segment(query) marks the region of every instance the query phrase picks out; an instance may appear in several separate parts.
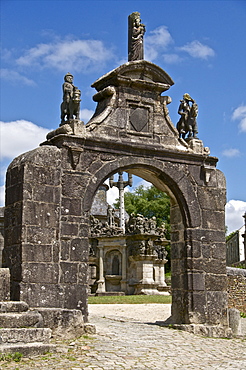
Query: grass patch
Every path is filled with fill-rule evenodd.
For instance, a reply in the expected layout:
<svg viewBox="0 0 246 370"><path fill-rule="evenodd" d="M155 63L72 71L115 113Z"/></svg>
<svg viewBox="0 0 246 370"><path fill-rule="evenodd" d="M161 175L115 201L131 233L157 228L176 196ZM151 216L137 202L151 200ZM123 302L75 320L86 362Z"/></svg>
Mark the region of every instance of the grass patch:
<svg viewBox="0 0 246 370"><path fill-rule="evenodd" d="M91 304L142 304L153 303L166 304L170 304L172 301L171 294L170 296L160 295L126 295L124 296L90 296L88 299L88 303Z"/></svg>
<svg viewBox="0 0 246 370"><path fill-rule="evenodd" d="M12 354L11 353L9 354L1 354L0 357L0 361L6 361L10 362L11 361L20 362L20 361L23 356L23 354L18 352L16 352Z"/></svg>

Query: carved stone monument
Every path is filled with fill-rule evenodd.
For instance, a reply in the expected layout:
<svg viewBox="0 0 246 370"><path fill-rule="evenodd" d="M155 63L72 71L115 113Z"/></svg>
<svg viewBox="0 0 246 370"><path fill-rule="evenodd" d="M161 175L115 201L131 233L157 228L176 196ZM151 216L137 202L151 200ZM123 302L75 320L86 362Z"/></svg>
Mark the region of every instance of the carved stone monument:
<svg viewBox="0 0 246 370"><path fill-rule="evenodd" d="M170 223L171 227L172 309L171 323L183 329L207 335L224 337L231 334L228 324L225 231L226 182L224 176L217 168L218 159L209 155L209 150L203 146L203 142L191 136L188 140L180 138L180 133L170 119L167 106L171 101L170 97L163 95L174 83L169 75L159 66L144 60L135 60L122 65L101 77L92 85L97 91L93 98L97 103L95 114L85 126L81 121L69 122L48 134L47 139L39 148L15 158L8 168L6 184L5 233L4 261L11 273L11 298L17 300L24 300L36 307L81 308L86 321L87 315L87 284L89 249L90 211L95 193L107 178L122 170L141 177L167 193L171 199ZM142 240L140 257L145 252L147 240ZM117 255L112 255L112 260L117 268ZM151 251L151 237L147 249Z"/></svg>

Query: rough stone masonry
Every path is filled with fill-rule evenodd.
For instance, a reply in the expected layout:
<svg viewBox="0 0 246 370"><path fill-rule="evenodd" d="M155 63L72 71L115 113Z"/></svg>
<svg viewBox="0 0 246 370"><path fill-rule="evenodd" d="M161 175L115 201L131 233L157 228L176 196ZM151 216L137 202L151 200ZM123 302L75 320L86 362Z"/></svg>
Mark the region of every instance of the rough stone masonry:
<svg viewBox="0 0 246 370"><path fill-rule="evenodd" d="M15 158L8 168L6 184L5 233L4 266L10 268L11 278L11 299L25 301L33 307L51 307L71 309L80 308L87 321L87 282L89 215L94 195L101 184L114 173L124 171L141 177L169 195L171 200L172 315L169 322L188 330L205 333L211 336L227 336L230 332L228 320L225 235L224 211L226 200L226 188L224 175L216 168L218 159L209 155L209 151L197 137L182 138L169 117L168 108L171 98L163 95L174 83L169 75L157 65L144 60L133 60L122 65L98 79L92 86L97 91L93 98L97 103L95 114L85 126L77 117L68 119L58 128L47 135L47 140L38 148Z"/></svg>

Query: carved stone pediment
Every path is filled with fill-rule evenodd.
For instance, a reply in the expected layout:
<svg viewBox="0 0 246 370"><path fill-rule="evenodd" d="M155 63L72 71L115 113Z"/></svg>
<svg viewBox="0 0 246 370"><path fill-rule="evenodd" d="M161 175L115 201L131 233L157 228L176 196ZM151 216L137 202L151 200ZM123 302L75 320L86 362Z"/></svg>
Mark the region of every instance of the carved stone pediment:
<svg viewBox="0 0 246 370"><path fill-rule="evenodd" d="M140 89L144 88L150 91L153 87L152 84L155 84L155 88L160 93L169 89L174 83L170 76L160 67L152 63L145 60L137 60L139 61L128 62L109 72L97 80L91 85L98 91L102 90L109 85L116 86L122 85L129 86L133 86Z"/></svg>

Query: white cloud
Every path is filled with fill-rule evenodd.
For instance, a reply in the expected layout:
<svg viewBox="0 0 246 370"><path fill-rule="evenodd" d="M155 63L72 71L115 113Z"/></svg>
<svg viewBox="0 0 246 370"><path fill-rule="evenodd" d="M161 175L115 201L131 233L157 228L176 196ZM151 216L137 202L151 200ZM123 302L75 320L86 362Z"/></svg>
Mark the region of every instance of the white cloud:
<svg viewBox="0 0 246 370"><path fill-rule="evenodd" d="M150 35L145 37L145 59L151 61L157 58L160 52L167 49L167 48L173 41L173 40L166 26L161 26L150 32Z"/></svg>
<svg viewBox="0 0 246 370"><path fill-rule="evenodd" d="M181 62L182 60L182 58L177 54L173 54L169 53L171 54L165 54L162 56L165 63L171 64L175 64Z"/></svg>
<svg viewBox="0 0 246 370"><path fill-rule="evenodd" d="M15 71L8 69L3 68L0 71L1 78L13 83L23 83L23 84L32 86L36 85L34 81L22 75L16 71Z"/></svg>
<svg viewBox="0 0 246 370"><path fill-rule="evenodd" d="M18 121L6 122L0 122L0 126L1 134L0 139L1 155L1 159L7 158L12 159L21 154L25 152L33 149L37 147L40 143L44 141L49 130L45 128L36 125L31 122L23 120L16 120Z"/></svg>
<svg viewBox="0 0 246 370"><path fill-rule="evenodd" d="M234 148L229 148L231 149L227 149L222 152L222 155L226 157L231 158L240 156L240 152L239 150Z"/></svg>
<svg viewBox="0 0 246 370"><path fill-rule="evenodd" d="M136 188L140 186L142 186L146 189L152 186L152 183L149 182L143 179L136 177L135 176L135 181L137 180L136 184L135 182L134 185L133 192L135 189Z"/></svg>
<svg viewBox="0 0 246 370"><path fill-rule="evenodd" d="M179 50L187 52L189 55L195 58L206 59L208 59L208 57L213 57L215 54L214 50L208 46L201 43L197 40L191 41L193 42L188 43L182 47L177 48L179 49Z"/></svg>
<svg viewBox="0 0 246 370"><path fill-rule="evenodd" d="M225 211L225 223L228 228L227 234L229 234L234 231L239 229L240 228L244 225L244 220L242 216L243 216L246 211L246 202L238 200L231 200L226 204Z"/></svg>
<svg viewBox="0 0 246 370"><path fill-rule="evenodd" d="M94 111L87 109L82 109L80 112L80 119L86 123L87 123L94 113Z"/></svg>
<svg viewBox="0 0 246 370"><path fill-rule="evenodd" d="M244 105L242 105L235 109L232 115L232 119L235 120L239 120L239 130L242 132L246 132L246 106Z"/></svg>
<svg viewBox="0 0 246 370"><path fill-rule="evenodd" d="M109 188L109 190L107 192L107 201L110 205L114 205L112 204L115 203L116 199L119 198L119 191L117 187L111 187L113 188Z"/></svg>
<svg viewBox="0 0 246 370"><path fill-rule="evenodd" d="M52 43L44 44L38 44L37 46L26 51L26 54L17 59L17 65L29 67L27 66L37 65L43 68L54 68L64 72L69 70L86 72L90 69L97 68L106 61L112 59L113 54L111 50L105 46L101 40L65 40L63 41L56 41Z"/></svg>

